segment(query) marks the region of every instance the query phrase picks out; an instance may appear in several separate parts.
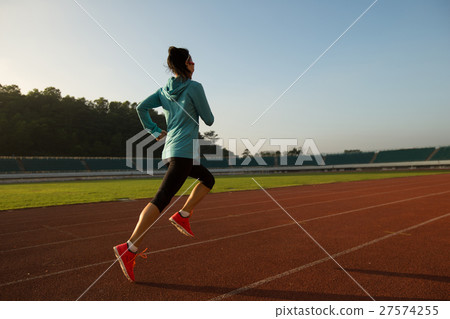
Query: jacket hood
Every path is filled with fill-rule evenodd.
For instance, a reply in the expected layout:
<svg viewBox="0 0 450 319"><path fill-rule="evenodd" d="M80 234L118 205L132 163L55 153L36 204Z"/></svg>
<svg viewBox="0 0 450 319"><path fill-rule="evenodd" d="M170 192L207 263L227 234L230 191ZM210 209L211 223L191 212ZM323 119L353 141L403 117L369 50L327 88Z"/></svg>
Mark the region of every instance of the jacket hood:
<svg viewBox="0 0 450 319"><path fill-rule="evenodd" d="M180 78L171 77L168 81L166 85L162 90L163 93L166 98L172 101L177 100L179 96L188 86L191 82L191 80L189 79L184 81Z"/></svg>

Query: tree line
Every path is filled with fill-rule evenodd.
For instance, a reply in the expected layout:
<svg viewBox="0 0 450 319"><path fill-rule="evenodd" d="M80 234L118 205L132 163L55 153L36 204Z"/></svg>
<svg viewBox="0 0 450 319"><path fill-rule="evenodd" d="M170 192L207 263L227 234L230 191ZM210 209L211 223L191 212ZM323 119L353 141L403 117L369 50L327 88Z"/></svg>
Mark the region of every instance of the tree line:
<svg viewBox="0 0 450 319"><path fill-rule="evenodd" d="M50 86L41 91L35 89L23 95L17 85L0 85L0 156L66 156L95 157L126 157L126 140L142 130L142 126L137 115L136 110L138 103L110 101L102 97L93 101L82 98L76 98L68 95L63 97L59 89ZM164 116L151 109L150 114L153 121L163 130L167 128ZM218 137L213 131L198 134L200 138L212 136ZM154 153L155 157L161 156L162 147Z"/></svg>

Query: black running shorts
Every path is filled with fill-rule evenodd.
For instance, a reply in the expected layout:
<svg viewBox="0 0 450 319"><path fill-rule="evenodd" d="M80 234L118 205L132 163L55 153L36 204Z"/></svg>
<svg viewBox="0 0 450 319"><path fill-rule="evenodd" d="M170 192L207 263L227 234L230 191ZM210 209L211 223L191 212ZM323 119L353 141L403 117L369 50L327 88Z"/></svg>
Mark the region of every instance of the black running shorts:
<svg viewBox="0 0 450 319"><path fill-rule="evenodd" d="M172 157L167 164L168 168L163 180L158 191L152 200L151 203L158 207L160 213L162 212L182 186L186 180L188 176L197 179L205 186L211 190L214 185L215 181L214 177L204 165L193 165L193 159L177 157Z"/></svg>

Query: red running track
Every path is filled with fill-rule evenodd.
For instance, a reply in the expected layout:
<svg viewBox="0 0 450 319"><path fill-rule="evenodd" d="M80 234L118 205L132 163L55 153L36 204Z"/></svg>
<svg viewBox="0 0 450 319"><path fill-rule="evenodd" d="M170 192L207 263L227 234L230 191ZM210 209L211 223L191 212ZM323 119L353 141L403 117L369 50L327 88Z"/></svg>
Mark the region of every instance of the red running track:
<svg viewBox="0 0 450 319"><path fill-rule="evenodd" d="M112 247L128 238L142 209L148 200L73 205L0 212L0 300L288 300L415 300L449 300L449 284L450 174L426 176L268 189L268 193L283 207L284 211L262 190L211 194L200 204L191 220L195 238L184 237L166 219L181 206L185 198L181 198L150 230L144 241L150 252L147 259L138 259L135 271L137 283L128 283L114 259Z"/></svg>

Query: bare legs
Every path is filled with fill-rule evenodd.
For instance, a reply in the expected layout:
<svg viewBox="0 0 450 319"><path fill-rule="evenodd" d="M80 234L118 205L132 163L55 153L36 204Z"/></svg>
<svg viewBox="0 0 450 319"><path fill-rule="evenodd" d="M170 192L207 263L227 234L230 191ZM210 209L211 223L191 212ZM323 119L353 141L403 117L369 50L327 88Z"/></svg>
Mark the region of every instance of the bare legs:
<svg viewBox="0 0 450 319"><path fill-rule="evenodd" d="M149 203L142 211L140 215L139 220L134 230L134 231L129 240L134 246L138 247L142 241L145 233L154 222L156 221L160 214L158 207L151 203Z"/></svg>
<svg viewBox="0 0 450 319"><path fill-rule="evenodd" d="M192 213L192 212L195 207L210 191L210 189L201 183L198 183L194 188L192 192L181 210Z"/></svg>
<svg viewBox="0 0 450 319"><path fill-rule="evenodd" d="M129 240L134 246L139 247L143 239L146 232L152 224L156 221L160 214L159 208L150 202L142 211L140 215L139 220ZM202 184L203 183L198 183L193 190L182 209L187 212L191 212L195 207L210 191L210 189Z"/></svg>

